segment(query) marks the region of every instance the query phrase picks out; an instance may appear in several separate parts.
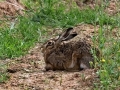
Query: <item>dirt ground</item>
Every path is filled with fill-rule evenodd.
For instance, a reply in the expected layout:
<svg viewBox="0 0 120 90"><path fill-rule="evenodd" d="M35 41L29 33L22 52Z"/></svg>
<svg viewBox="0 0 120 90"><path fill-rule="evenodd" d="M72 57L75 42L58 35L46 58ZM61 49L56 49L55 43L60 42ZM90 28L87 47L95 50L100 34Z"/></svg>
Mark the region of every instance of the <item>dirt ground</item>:
<svg viewBox="0 0 120 90"><path fill-rule="evenodd" d="M24 11L26 7L21 3L20 2L19 0L6 0L4 1L0 1L0 19L3 19L3 17L11 17L12 18L16 16L17 15L23 15L23 11Z"/></svg>
<svg viewBox="0 0 120 90"><path fill-rule="evenodd" d="M32 50L34 51L38 51L36 52L31 53L33 54L29 54L22 58L16 61L20 62L18 64L12 64L12 62L11 63L12 66L8 69L10 76L10 80L5 83L1 85L0 86L0 90L87 90L92 89L94 81L95 79L95 82L98 77L95 73L95 71L94 69L88 70L77 72L58 71L51 71L45 72L44 67L43 57L42 57L40 52L38 52L39 45L38 48L36 45L35 49ZM14 63L14 60L13 62Z"/></svg>
<svg viewBox="0 0 120 90"><path fill-rule="evenodd" d="M45 65L43 56L40 49L40 43L37 43L34 48L31 48L28 54L24 56L9 61L8 66L7 72L9 73L10 79L4 83L1 83L0 86L0 90L93 90L94 84L95 83L99 82L99 78L96 73L97 70L93 69L89 69L77 72L58 71L48 71L46 72L44 68ZM111 4L106 9L108 13L113 14L120 11L119 10L120 8L118 9L116 9L116 5L120 6L119 4L115 2L118 0L111 0ZM94 31L94 27L91 25L83 25L82 28L84 30L90 31ZM94 3L89 2L90 7L93 7L94 5ZM88 5L88 3L83 4L86 5ZM77 1L78 5L80 4ZM81 28L78 26L77 26L77 27Z"/></svg>
<svg viewBox="0 0 120 90"><path fill-rule="evenodd" d="M103 11L109 15L110 16L112 16L118 14L120 11L120 1L118 0L82 0L84 1L82 4L80 0L74 0L80 9L91 8L91 9L95 9L96 6L102 7Z"/></svg>

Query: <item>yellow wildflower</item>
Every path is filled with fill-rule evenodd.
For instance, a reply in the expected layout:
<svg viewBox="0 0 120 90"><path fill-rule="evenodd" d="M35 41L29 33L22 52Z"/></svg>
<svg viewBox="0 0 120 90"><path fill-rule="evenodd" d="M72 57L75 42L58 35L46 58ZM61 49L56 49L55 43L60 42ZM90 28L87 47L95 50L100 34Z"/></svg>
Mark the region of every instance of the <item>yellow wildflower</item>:
<svg viewBox="0 0 120 90"><path fill-rule="evenodd" d="M104 63L105 61L105 59L103 59L100 61Z"/></svg>

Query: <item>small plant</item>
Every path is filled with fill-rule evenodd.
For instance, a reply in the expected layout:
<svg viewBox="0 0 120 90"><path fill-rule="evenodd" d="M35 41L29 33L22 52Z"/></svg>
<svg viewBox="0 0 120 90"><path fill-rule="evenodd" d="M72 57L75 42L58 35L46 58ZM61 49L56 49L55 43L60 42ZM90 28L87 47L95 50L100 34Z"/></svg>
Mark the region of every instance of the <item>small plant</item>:
<svg viewBox="0 0 120 90"><path fill-rule="evenodd" d="M6 73L7 66L5 65L7 64L3 64L0 60L1 64L0 62L0 83L2 83L9 79L9 77L8 73Z"/></svg>
<svg viewBox="0 0 120 90"><path fill-rule="evenodd" d="M8 80L9 78L8 74L6 73L0 73L0 83L2 83Z"/></svg>

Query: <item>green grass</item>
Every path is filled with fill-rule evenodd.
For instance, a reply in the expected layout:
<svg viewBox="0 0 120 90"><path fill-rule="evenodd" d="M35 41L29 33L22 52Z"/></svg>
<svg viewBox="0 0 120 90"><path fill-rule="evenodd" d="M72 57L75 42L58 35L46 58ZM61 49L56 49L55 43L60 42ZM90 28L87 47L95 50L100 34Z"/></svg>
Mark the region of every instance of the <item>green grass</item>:
<svg viewBox="0 0 120 90"><path fill-rule="evenodd" d="M100 79L100 83L94 85L96 86L95 90L116 90L116 88L120 87L120 51L119 53L120 47L120 32L118 27L118 30L116 30L118 35L118 38L117 36L113 36L112 30L109 30L113 28L111 27L110 29L102 27L101 28L100 30L99 28L99 33L97 38L99 42L98 45L100 49L102 54L101 57L100 61L99 62L100 69L97 72L98 76L99 74ZM107 34L108 33L110 34Z"/></svg>
<svg viewBox="0 0 120 90"><path fill-rule="evenodd" d="M93 37L93 42L98 42L97 44L102 54L101 55L100 61L96 62L100 68L97 72L100 78L100 82L99 83L95 83L95 87L94 90L114 90L119 87L120 87L120 29L120 14L119 14L115 16L109 16L103 11L103 7L99 8L97 8L94 10L88 9L90 8L83 10L79 10L75 3L71 4L70 3L69 1L65 2L57 0L39 0L34 3L31 1L24 0L24 2L27 6L30 9L26 11L26 15L24 16L20 16L16 19L17 20L9 23L9 24L5 22L5 27L1 27L0 30L0 58L2 59L18 57L27 53L28 50L37 42L44 42L44 41L48 36L47 32L50 31L55 28L63 28L72 27L80 23L91 24L100 26L100 28L98 32L98 35ZM118 31L117 36L113 36L112 30L113 32L114 27L118 27L117 33ZM4 77L1 81L3 80L4 82L6 75L7 74L0 74ZM0 24L4 24L1 21Z"/></svg>
<svg viewBox="0 0 120 90"><path fill-rule="evenodd" d="M13 25L17 22L12 22L10 23L10 27L5 27L5 28L0 30L0 40L1 38L0 47L0 58L4 59L7 58L13 58L17 56L19 56L25 54L32 45L37 41L38 37L38 28L39 24L34 22L32 22L28 19L26 18L20 17L18 22L20 22L16 25Z"/></svg>
<svg viewBox="0 0 120 90"><path fill-rule="evenodd" d="M9 77L8 73L4 72L7 70L7 65L1 61L0 62L0 83L2 83L8 80L9 78Z"/></svg>
<svg viewBox="0 0 120 90"><path fill-rule="evenodd" d="M6 73L0 73L0 83L2 83L8 80L9 78L8 74Z"/></svg>
<svg viewBox="0 0 120 90"><path fill-rule="evenodd" d="M63 28L73 26L79 23L85 23L92 24L99 23L100 25L107 24L112 25L110 24L116 25L117 23L117 21L112 18L111 18L107 15L104 13L103 12L101 16L101 12L97 12L100 10L98 9L99 10L95 10L89 9L89 8L85 10L81 10L81 12L74 4L73 2L73 6L67 10L66 9L67 6L65 2L65 6L64 3L60 3L56 2L58 0L53 0L55 1L51 1L49 6L48 3L50 2L43 2L42 4L42 8L40 7L35 15L32 20L36 22L40 22L42 25L56 27L61 27ZM59 4L59 7L55 5L58 4Z"/></svg>

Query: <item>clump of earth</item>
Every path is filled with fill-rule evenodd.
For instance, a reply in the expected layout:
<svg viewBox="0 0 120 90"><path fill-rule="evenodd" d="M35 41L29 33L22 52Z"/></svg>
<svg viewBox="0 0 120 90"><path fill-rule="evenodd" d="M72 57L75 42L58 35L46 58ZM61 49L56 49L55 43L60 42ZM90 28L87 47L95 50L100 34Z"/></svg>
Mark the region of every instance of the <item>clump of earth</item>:
<svg viewBox="0 0 120 90"><path fill-rule="evenodd" d="M111 15L109 16L115 15L120 12L120 1L118 0L83 0L82 2L79 0L74 0L80 9L91 8L91 9L95 9L97 6L102 7L103 7L103 11L107 13L109 15Z"/></svg>
<svg viewBox="0 0 120 90"><path fill-rule="evenodd" d="M9 16L14 16L18 14L21 15L23 15L23 11L25 10L25 6L18 0L4 0L6 1L1 1L0 4L0 17Z"/></svg>

